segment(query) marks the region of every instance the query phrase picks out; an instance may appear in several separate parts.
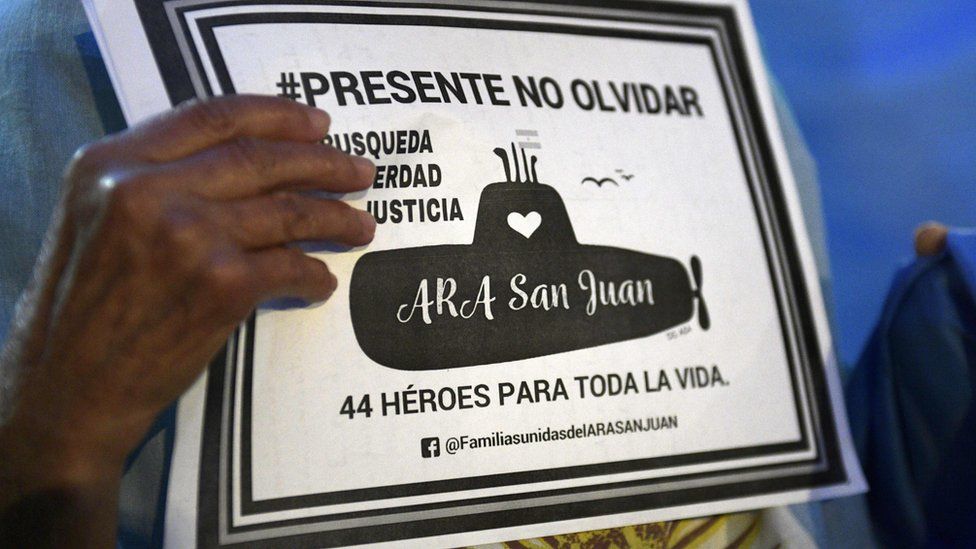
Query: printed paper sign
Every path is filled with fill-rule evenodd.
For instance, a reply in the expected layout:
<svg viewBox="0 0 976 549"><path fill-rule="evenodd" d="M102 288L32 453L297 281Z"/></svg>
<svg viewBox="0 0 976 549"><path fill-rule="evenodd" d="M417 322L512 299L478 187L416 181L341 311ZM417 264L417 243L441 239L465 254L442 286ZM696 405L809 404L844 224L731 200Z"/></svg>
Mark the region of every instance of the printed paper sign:
<svg viewBox="0 0 976 549"><path fill-rule="evenodd" d="M377 239L365 248L342 250L323 242L303 246L337 273L341 289L325 304L297 309L281 302L265 304L240 328L201 382L182 400L167 510L167 545L291 547L410 542L423 546L487 542L755 508L843 494L864 488L849 442L820 290L747 9L741 3L573 2L406 2L135 0L124 4L94 1L88 6L128 118L136 120L189 98L247 92L276 95L326 109L335 120L325 143L378 164L371 190L345 198L377 217Z"/></svg>

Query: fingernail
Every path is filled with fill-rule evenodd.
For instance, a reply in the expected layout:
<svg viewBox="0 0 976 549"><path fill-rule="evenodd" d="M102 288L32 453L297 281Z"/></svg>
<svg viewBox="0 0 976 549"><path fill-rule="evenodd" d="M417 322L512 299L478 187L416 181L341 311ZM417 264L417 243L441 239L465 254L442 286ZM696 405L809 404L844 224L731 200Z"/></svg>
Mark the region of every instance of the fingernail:
<svg viewBox="0 0 976 549"><path fill-rule="evenodd" d="M357 210L362 224L364 234L367 235L369 239L372 239L375 234L376 224L375 218L369 212L362 210Z"/></svg>
<svg viewBox="0 0 976 549"><path fill-rule="evenodd" d="M358 172L363 181L367 181L372 182L375 176L376 167L374 163L368 159L364 158L365 157L351 156L352 160L355 165Z"/></svg>
<svg viewBox="0 0 976 549"><path fill-rule="evenodd" d="M324 111L320 109L310 107L307 112L309 120L316 133L319 138L325 137L329 129L331 122L330 116Z"/></svg>
<svg viewBox="0 0 976 549"><path fill-rule="evenodd" d="M330 296L333 294L338 287L338 280L336 276L334 274L330 272L331 286L332 290L330 292Z"/></svg>

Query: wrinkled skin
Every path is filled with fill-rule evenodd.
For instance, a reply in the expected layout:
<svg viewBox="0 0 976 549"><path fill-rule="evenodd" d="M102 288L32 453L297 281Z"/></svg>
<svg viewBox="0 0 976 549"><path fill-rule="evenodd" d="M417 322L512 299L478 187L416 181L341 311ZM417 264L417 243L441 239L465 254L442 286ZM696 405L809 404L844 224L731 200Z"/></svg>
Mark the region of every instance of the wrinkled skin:
<svg viewBox="0 0 976 549"><path fill-rule="evenodd" d="M341 193L365 190L373 179L374 165L318 143L326 134L330 118L323 112L277 98L238 96L184 105L127 131L86 146L75 155L64 176L63 191L32 280L22 298L0 364L0 546L114 546L118 486L124 460L160 412L190 386L236 326L260 301L287 296L313 302L329 298L338 283L325 264L287 245L296 241L325 240L356 247L371 242L376 226L371 216L340 201L315 197L304 191L319 190Z"/></svg>

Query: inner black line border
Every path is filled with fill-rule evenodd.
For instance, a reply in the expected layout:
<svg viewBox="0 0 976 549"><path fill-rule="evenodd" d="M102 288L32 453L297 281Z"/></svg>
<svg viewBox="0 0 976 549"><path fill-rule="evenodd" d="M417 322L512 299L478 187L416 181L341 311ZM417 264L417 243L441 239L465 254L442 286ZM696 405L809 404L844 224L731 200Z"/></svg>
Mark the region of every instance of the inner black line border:
<svg viewBox="0 0 976 549"><path fill-rule="evenodd" d="M696 6L680 4L624 1L616 2L601 2L585 1L557 2L541 1L536 4L557 4L630 9L676 14L690 14L717 17L725 23L724 28L711 27L721 32L728 32L733 49L732 54L737 66L733 73L737 72L746 76L739 82L744 91L747 112L742 113L745 120L752 123L758 143L749 143L754 146L758 144L758 151L754 151L757 170L761 166L765 169L766 179L760 183L767 183L766 189L772 195L773 199L769 213L772 224L778 226L782 249L780 255L788 264L790 277L786 272L781 273L788 287L791 282L798 291L791 293L796 299L800 322L796 334L798 338L803 337L805 345L799 347L807 352L809 360L801 361L815 371L809 372L814 391L808 391L808 397L812 399L816 398L821 404L819 425L823 430L824 447L828 466L826 471L809 475L803 475L800 479L778 479L774 482L780 487L768 485L770 481L758 481L742 484L731 484L720 487L713 487L679 491L687 496L705 489L705 494L699 499L692 498L687 502L698 501L702 499L715 499L724 488L728 489L728 497L741 496L751 493L764 493L772 491L816 485L830 484L842 481L846 478L839 455L830 408L830 402L826 392L823 363L812 322L812 314L805 286L805 280L799 260L786 207L765 126L759 118L758 102L741 39L732 7ZM404 522L399 525L365 527L375 533L393 527L393 531L414 530L419 527L423 532L403 536L387 537L368 535L364 538L357 535L347 539L354 532L365 528L355 528L348 531L333 531L327 533L328 537L314 540L315 544L349 543L388 540L476 529L491 528L536 522L559 520L576 516L587 516L618 513L634 510L681 504L685 498L674 492L668 492L667 497L657 498L659 503L647 505L648 497L663 494L650 494L639 498L630 497L625 499L629 502L640 500L645 502L635 507L631 504L621 501L609 505L617 500L598 500L576 504L562 504L555 507L563 511L558 513L548 507L545 515L540 518L537 513L524 509L513 511L521 517L534 517L527 520L510 520L518 517L508 517L504 520L491 520L487 525L484 517L466 526L459 526L458 521L466 523L470 521L470 517L417 521L421 526L406 527ZM419 8L462 9L469 9L473 11L499 11L509 13L525 13L533 10L518 10L479 8L464 6L405 4L396 5L389 2L323 2L312 0L296 0L281 2L271 2L256 0L241 0L234 2L214 2L209 4L193 6L194 9L233 5L300 4L326 5L330 4L345 5L360 5ZM175 103L195 95L185 66L177 66L160 64L170 98ZM211 390L221 386L223 378L223 363L212 366L208 382L206 414L208 418L213 415L214 409L213 402L217 402L216 411L219 416L219 403L223 395L213 395ZM140 14L145 21L152 18L153 7L157 9L156 16L162 15L163 0L136 0L140 8ZM151 39L154 54L158 60L165 57L165 47L156 47L162 43ZM204 476L215 477L206 474L210 467L201 466L201 496L204 492ZM566 15L578 18L577 14L542 12L533 12L548 15ZM165 26L152 28L157 34L169 28L168 21ZM614 20L614 17L597 17L587 14L587 18L606 20ZM507 512L486 514L494 517L504 517ZM302 536L285 538L291 542L306 538ZM743 159L747 177L752 178L744 158ZM597 512L579 511L593 506ZM673 21L664 21L665 25L680 25ZM772 261L767 242L767 261ZM205 420L205 433L212 422ZM786 345L786 352L792 354L791 345ZM782 309L778 291L776 295L778 305ZM756 202L755 191L750 187L754 202ZM725 80L722 72L718 71L719 79ZM197 527L201 529L206 525L200 521ZM204 518L203 506L201 505L201 520ZM741 140L740 133L736 132L736 140ZM606 29L600 29L599 34L606 34ZM805 423L800 421L801 430L805 428ZM729 104L730 117L734 111ZM168 59L180 59L177 49L177 56ZM456 506L458 502L444 502ZM745 154L740 143L740 154ZM170 38L170 47L176 46ZM204 74L202 81L209 82ZM733 118L732 122L734 126L739 127ZM714 46L710 46L715 57ZM387 20L381 24L391 24ZM791 377L795 375L791 367ZM766 235L763 231L763 239L766 240ZM254 323L253 315L249 322ZM772 277L773 285L777 280ZM640 22L649 22L642 18ZM181 70L185 78L180 77ZM429 526L434 529L427 532ZM334 541L338 539L345 539L345 541ZM226 82L231 84L226 76ZM794 377L794 392L796 382ZM147 31L151 27L147 24ZM215 41L211 38L215 48ZM204 451L202 457L208 453ZM794 485L796 480L801 481ZM750 487L756 488L754 492ZM260 527L270 526L265 524Z"/></svg>
<svg viewBox="0 0 976 549"><path fill-rule="evenodd" d="M243 366L241 429L241 514L246 515L355 502L496 487L500 486L622 473L698 463L764 456L805 450L810 447L810 441L800 409L797 381L794 370L798 369L789 345L784 345L788 358L794 402L801 439L793 443L784 443L597 464L435 481L411 483L262 500L253 499L251 456L251 426L253 394L252 374L253 364L252 326L245 344L245 358ZM236 93L214 35L214 29L224 26L236 26L258 23L315 23L369 25L428 25L433 22L427 17L366 15L277 13L272 16L257 14L221 16L199 21L200 30L223 93ZM638 31L617 31L606 29L589 30L564 28L561 33L699 44L709 47L720 79L714 47L709 38ZM489 24L481 20L458 20L438 17L437 26L457 27L461 25L480 29L557 32L554 27L532 23L497 22ZM784 307L779 301L779 286L770 272L785 340L788 336ZM750 186L754 208L758 201ZM767 243L766 260L771 261Z"/></svg>

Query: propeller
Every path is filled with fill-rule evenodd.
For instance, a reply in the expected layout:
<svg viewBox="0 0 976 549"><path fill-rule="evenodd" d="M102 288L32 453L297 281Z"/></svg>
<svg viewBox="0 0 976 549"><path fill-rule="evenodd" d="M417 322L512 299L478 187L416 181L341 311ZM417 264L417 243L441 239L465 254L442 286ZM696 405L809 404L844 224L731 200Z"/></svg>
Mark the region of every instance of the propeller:
<svg viewBox="0 0 976 549"><path fill-rule="evenodd" d="M697 256L692 256L690 263L694 282L696 287L694 291L694 295L697 299L698 305L698 315L700 327L704 330L710 329L710 318L702 292L702 281L703 275L701 261Z"/></svg>

